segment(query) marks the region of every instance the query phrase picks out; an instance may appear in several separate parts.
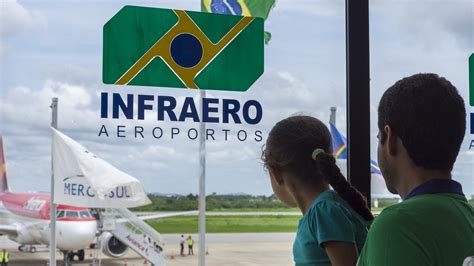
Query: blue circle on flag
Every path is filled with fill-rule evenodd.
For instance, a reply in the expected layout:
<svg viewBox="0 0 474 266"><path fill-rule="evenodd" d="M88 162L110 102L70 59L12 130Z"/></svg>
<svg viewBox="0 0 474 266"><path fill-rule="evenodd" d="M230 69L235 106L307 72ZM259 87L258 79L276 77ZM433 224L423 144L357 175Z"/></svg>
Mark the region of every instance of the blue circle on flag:
<svg viewBox="0 0 474 266"><path fill-rule="evenodd" d="M180 66L184 68L191 68L197 65L201 60L203 54L203 50L202 46L200 42L194 35L188 33L184 33L176 36L171 43L170 50L171 56L176 63Z"/></svg>
<svg viewBox="0 0 474 266"><path fill-rule="evenodd" d="M240 4L237 0L212 0L211 3L211 12L214 13L226 14L235 15L242 15L242 8Z"/></svg>

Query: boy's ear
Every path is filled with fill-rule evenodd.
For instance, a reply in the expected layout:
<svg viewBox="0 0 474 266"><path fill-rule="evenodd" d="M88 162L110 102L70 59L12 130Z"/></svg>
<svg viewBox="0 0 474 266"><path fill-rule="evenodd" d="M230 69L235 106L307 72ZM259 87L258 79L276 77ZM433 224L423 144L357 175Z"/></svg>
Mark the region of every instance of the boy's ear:
<svg viewBox="0 0 474 266"><path fill-rule="evenodd" d="M384 131L387 137L386 136L387 149L389 154L393 156L394 156L398 153L398 149L397 146L399 138L398 137L393 131L390 126L386 125L384 128Z"/></svg>
<svg viewBox="0 0 474 266"><path fill-rule="evenodd" d="M281 172L274 169L270 167L268 167L269 173L270 173L270 177L273 178L276 184L281 185L284 183L284 180L282 175Z"/></svg>

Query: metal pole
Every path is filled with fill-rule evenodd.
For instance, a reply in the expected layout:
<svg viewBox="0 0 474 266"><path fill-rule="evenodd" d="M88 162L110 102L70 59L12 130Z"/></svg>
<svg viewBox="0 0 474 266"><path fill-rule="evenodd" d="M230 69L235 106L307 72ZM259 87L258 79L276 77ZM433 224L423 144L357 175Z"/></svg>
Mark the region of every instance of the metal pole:
<svg viewBox="0 0 474 266"><path fill-rule="evenodd" d="M346 83L347 97L346 101L347 109L348 172L348 181L355 187L366 197L370 207L370 98L370 79L369 56L369 0L346 0Z"/></svg>
<svg viewBox="0 0 474 266"><path fill-rule="evenodd" d="M331 107L330 110L331 111L330 118L330 123L336 127L336 114L337 108L335 107Z"/></svg>
<svg viewBox="0 0 474 266"><path fill-rule="evenodd" d="M206 246L205 240L206 234L206 193L205 188L206 166L206 144L205 146L206 138L206 127L205 123L201 121L200 123L199 142L200 173L199 186L199 259L198 266L205 266ZM204 89L200 89L199 92L200 99L201 115L203 114L203 100L206 96L206 92ZM206 10L200 10L204 12Z"/></svg>
<svg viewBox="0 0 474 266"><path fill-rule="evenodd" d="M206 193L205 189L206 165L206 127L205 123L201 121L200 123L199 142L200 173L199 184L199 262L198 266L205 266L205 262L206 246L205 242L206 226ZM203 100L206 96L206 90L199 90L201 111L201 115L203 112Z"/></svg>
<svg viewBox="0 0 474 266"><path fill-rule="evenodd" d="M49 244L50 250L50 266L56 266L56 205L54 202L54 179L53 160L51 155L51 192L50 215L50 246ZM52 114L51 127L58 129L58 98L54 97L51 104L50 108L52 109Z"/></svg>

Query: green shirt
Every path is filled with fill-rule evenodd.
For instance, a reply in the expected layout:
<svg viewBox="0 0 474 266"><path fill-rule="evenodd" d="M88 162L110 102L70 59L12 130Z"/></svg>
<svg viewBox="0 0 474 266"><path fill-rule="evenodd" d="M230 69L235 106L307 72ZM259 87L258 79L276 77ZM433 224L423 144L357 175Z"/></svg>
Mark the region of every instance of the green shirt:
<svg viewBox="0 0 474 266"><path fill-rule="evenodd" d="M439 193L435 194L426 194L415 196L401 203L388 207L376 218L371 227L364 247L358 265L391 266L397 266L401 265L408 266L422 266L426 265L435 266L441 266L462 265L464 259L470 255L474 255L474 212L464 196L451 193Z"/></svg>
<svg viewBox="0 0 474 266"><path fill-rule="evenodd" d="M327 190L319 195L314 201L305 215L300 219L296 237L293 246L293 255L296 266L311 265L331 265L330 261L323 247L324 242L333 241L347 242L356 244L359 251L361 250L367 235L367 222L359 215L335 192L331 190Z"/></svg>

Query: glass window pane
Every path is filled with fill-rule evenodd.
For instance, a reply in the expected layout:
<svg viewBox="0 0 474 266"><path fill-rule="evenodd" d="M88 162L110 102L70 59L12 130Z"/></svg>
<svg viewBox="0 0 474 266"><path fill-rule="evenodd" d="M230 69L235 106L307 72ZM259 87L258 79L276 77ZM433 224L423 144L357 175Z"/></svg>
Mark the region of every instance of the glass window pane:
<svg viewBox="0 0 474 266"><path fill-rule="evenodd" d="M80 211L80 217L83 218L90 218L91 216L89 212L90 211Z"/></svg>
<svg viewBox="0 0 474 266"><path fill-rule="evenodd" d="M69 218L77 218L79 217L79 213L76 211L66 211L66 217Z"/></svg>
<svg viewBox="0 0 474 266"><path fill-rule="evenodd" d="M65 213L64 212L63 210L59 210L61 211L57 211L57 218L63 218Z"/></svg>
<svg viewBox="0 0 474 266"><path fill-rule="evenodd" d="M464 100L469 120L469 115L474 109L469 105L468 58L474 50L474 33L473 29L474 19L472 12L472 1L468 0L438 1L370 1L370 39L371 69L371 104L372 108L371 121L372 155L376 156L377 142L377 107L383 92L401 78L418 73L435 73L448 79L458 90ZM466 135L452 172L453 179L461 183L465 194L469 200L474 194L474 154L469 146L473 138L469 131L469 123L467 123ZM398 202L398 199L385 199L379 203L385 206Z"/></svg>

